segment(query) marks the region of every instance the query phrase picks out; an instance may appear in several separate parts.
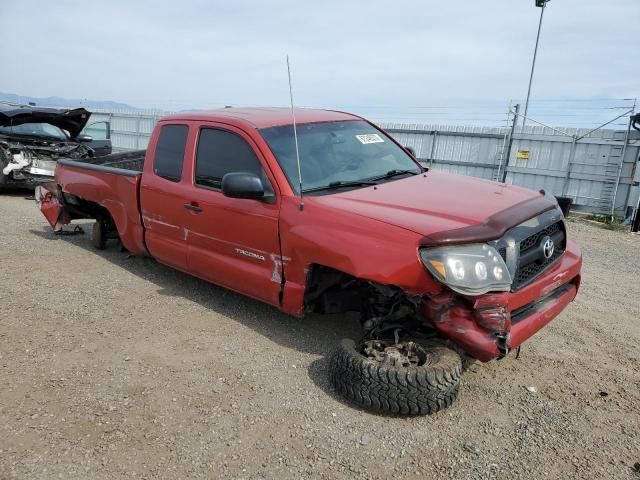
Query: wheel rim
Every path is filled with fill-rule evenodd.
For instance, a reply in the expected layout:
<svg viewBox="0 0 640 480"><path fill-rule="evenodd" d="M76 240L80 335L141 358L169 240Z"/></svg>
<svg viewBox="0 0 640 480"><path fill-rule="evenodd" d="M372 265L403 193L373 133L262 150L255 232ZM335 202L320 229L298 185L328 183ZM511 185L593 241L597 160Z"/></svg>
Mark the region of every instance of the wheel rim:
<svg viewBox="0 0 640 480"><path fill-rule="evenodd" d="M360 349L360 353L366 357L383 365L410 368L421 367L427 365L431 362L431 355L421 346L416 343L411 341L395 343L391 341L379 340L370 340L363 343Z"/></svg>

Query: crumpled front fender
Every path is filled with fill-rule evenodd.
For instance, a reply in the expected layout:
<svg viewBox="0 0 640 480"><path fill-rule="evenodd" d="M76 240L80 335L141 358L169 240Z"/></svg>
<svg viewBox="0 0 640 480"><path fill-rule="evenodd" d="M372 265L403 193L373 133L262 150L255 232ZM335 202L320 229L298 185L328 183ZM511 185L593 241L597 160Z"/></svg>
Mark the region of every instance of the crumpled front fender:
<svg viewBox="0 0 640 480"><path fill-rule="evenodd" d="M484 362L503 356L511 349L516 348L540 330L558 315L575 297L579 288L582 257L579 248L574 242L568 241L565 253L558 262L528 286L515 292L492 293L472 299L462 297L450 291L424 300L422 309L424 317L441 335L450 340L474 358Z"/></svg>

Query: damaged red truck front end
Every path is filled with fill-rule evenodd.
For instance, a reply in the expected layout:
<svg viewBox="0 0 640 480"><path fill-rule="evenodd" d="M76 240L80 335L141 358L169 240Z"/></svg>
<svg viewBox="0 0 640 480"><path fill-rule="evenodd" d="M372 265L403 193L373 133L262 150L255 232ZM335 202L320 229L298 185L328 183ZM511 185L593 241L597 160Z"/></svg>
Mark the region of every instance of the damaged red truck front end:
<svg viewBox="0 0 640 480"><path fill-rule="evenodd" d="M581 254L575 243L569 241L564 256L549 272L520 291L488 294L475 298L463 298L452 292L447 292L434 296L423 303L423 314L443 336L449 339L472 357L484 362L506 355L510 350L518 347L554 319L576 297L580 282Z"/></svg>
<svg viewBox="0 0 640 480"><path fill-rule="evenodd" d="M441 232L423 239L422 244L425 248L435 248L445 244L458 245L474 242L486 242L494 246L506 265L512 280L507 292L490 292L477 296L464 295L451 290L433 296L423 303L422 314L444 336L460 347L469 355L481 361L487 361L503 356L539 331L561 312L576 297L580 282L582 255L576 243L567 239L566 224L553 199L541 192L539 197L524 201L520 204L492 215L477 225L447 232Z"/></svg>

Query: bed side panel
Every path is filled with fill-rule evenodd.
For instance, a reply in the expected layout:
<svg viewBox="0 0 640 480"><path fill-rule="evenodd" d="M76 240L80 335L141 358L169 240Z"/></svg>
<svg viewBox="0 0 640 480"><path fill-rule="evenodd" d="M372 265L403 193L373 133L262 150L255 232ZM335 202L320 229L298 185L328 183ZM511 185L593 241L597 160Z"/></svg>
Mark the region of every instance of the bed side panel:
<svg viewBox="0 0 640 480"><path fill-rule="evenodd" d="M143 227L140 216L138 196L141 173L130 171L120 173L113 169L90 165L73 166L71 162L59 163L56 169L56 180L63 192L72 194L84 200L90 201L102 206L109 211L117 228L122 243L129 251L135 254L147 254L143 238Z"/></svg>

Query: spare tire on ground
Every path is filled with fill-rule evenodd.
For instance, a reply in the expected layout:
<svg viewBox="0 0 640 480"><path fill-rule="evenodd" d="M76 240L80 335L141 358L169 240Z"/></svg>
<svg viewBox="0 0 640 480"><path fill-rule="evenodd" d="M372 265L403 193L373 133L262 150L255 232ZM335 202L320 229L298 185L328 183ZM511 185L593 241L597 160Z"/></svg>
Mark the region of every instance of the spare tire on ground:
<svg viewBox="0 0 640 480"><path fill-rule="evenodd" d="M418 415L431 414L450 406L457 397L462 369L460 356L453 350L435 342L423 342L419 345L413 342L394 343L390 341L374 340L358 345L352 340L344 339L332 357L330 365L330 378L333 385L338 392L352 402L366 409L386 413L406 415Z"/></svg>

